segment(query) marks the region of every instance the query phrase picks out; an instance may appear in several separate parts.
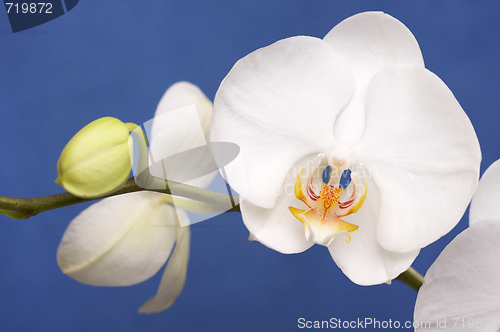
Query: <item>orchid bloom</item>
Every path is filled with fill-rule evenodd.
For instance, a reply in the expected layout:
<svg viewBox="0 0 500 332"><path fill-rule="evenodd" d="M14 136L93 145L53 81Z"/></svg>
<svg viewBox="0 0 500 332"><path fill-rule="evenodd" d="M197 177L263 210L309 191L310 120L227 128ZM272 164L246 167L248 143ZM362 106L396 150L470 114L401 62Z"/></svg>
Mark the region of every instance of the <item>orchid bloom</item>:
<svg viewBox="0 0 500 332"><path fill-rule="evenodd" d="M185 282L190 242L190 226L182 227L178 225L189 225L187 213L166 203L173 203L172 196L155 192L142 191L103 199L89 207L72 220L65 232L57 252L57 260L62 271L74 279L86 284L98 286L126 286L139 283L152 277L168 261L157 294L138 310L143 313L152 313L164 310L171 306L182 290ZM212 111L212 104L198 87L186 82L180 82L175 84L166 91L156 110L155 117L188 105L195 105L199 115L200 123L204 133L208 135ZM154 122L152 130L151 147L157 149L169 149L171 142L179 139L189 141L198 134L199 126L165 121ZM198 185L207 186L211 179L207 174ZM188 162L177 167L191 167ZM186 206L190 207L190 202L186 201ZM196 159L191 163L199 163ZM176 204L181 200L176 198Z"/></svg>
<svg viewBox="0 0 500 332"><path fill-rule="evenodd" d="M498 285L500 278L500 267L498 259L500 252L500 188L500 160L496 160L484 173L471 203L469 218L470 227L457 236L443 251L426 273L423 285L419 291L415 307L414 318L415 322L430 322L432 328L421 328L426 331L450 329L465 329L483 331L500 331L500 289Z"/></svg>
<svg viewBox="0 0 500 332"><path fill-rule="evenodd" d="M291 37L255 51L238 61L222 82L216 95L210 138L212 142L225 141L239 145L245 167L225 167L228 181L235 191L245 190L247 194L241 205L242 217L252 239L282 253L299 253L316 243L327 246L335 262L353 282L366 285L388 282L407 269L422 248L445 234L457 224L469 203L478 180L481 155L476 134L468 118L450 90L438 77L425 68L418 44L411 32L398 20L381 12L367 12L352 16L336 26L322 39L304 36ZM349 187L339 183L343 172L351 170Z"/></svg>

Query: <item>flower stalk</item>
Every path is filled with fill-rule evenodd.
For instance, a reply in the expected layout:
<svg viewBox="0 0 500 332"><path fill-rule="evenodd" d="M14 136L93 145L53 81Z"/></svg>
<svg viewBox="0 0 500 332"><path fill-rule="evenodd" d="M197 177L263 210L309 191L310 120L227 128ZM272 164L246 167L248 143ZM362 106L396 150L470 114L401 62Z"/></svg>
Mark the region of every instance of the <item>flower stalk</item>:
<svg viewBox="0 0 500 332"><path fill-rule="evenodd" d="M409 286L413 289L418 292L423 283L423 277L421 274L411 267L409 269L399 275L396 279L404 283Z"/></svg>
<svg viewBox="0 0 500 332"><path fill-rule="evenodd" d="M15 219L24 220L34 216L40 213L64 207L118 195L145 190L158 192L167 194L171 194L172 189L177 196L181 196L212 205L217 208L226 210L229 212L240 212L238 197L231 196L184 184L172 181L168 181L157 178L153 179L156 181L164 181L166 189L146 189L136 184L134 177L130 177L126 182L119 190L102 197L85 199L75 196L68 192L59 194L34 198L19 198L0 196L0 212L11 217L15 216ZM234 203L231 209L227 210L227 204L229 200Z"/></svg>

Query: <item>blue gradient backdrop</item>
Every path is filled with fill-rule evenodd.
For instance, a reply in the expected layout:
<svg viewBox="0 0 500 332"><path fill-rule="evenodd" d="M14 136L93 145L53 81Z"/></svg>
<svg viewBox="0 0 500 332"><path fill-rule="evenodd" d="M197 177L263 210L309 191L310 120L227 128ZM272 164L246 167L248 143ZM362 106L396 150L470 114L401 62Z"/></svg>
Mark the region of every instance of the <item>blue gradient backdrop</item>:
<svg viewBox="0 0 500 332"><path fill-rule="evenodd" d="M66 142L84 125L101 116L114 116L128 122L143 123L151 118L164 91L177 80L195 82L212 100L220 82L237 60L256 49L293 35L324 36L333 26L351 15L367 10L382 10L401 20L415 35L421 47L427 67L438 75L450 87L475 126L483 151L482 172L500 156L499 138L500 70L500 3L496 1L310 1L119 1L82 1L70 12L51 22L16 34L11 33L6 12L0 9L0 195L30 197L61 193L62 189L55 184L57 159ZM149 316L136 314L137 309L156 292L161 273L139 285L123 288L105 288L83 285L62 274L56 263L56 250L66 226L85 206L79 205L41 214L27 221L16 221L0 216L0 331L295 331L298 318L313 320L372 318L404 321L412 319L416 292L396 281L391 285L364 287L351 283L335 265L325 248L317 246L300 255L282 255L247 239L248 233L238 214L226 214L193 226L191 254L185 288L173 307L162 313ZM424 273L448 242L468 225L464 217L451 233L423 250L413 265Z"/></svg>

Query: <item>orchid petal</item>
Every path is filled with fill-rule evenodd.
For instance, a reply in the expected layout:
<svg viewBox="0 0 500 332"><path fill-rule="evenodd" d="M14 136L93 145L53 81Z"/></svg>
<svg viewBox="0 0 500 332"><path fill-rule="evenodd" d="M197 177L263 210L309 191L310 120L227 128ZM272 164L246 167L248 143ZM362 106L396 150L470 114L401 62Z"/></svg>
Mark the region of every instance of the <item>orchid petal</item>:
<svg viewBox="0 0 500 332"><path fill-rule="evenodd" d="M500 173L500 160L497 160L485 171L479 182L478 187L473 197L470 208L469 223L471 225L479 221L494 218L500 218Z"/></svg>
<svg viewBox="0 0 500 332"><path fill-rule="evenodd" d="M297 199L289 195L283 195L278 198L275 208L262 208L247 201L241 202L240 206L244 223L250 233L249 241L257 241L272 249L285 254L297 253L302 252L310 248L315 242L309 241L305 238L304 228L300 221L295 218L289 210L288 207L296 203Z"/></svg>
<svg viewBox="0 0 500 332"><path fill-rule="evenodd" d="M139 310L140 313L145 313L149 314L159 312L169 308L174 302L181 292L185 284L187 269L187 265L189 257L190 239L190 227L178 227L177 229L176 246L168 262L161 280L156 296L147 301ZM187 214L184 212L178 211L178 216L182 225L182 219L188 223L189 223Z"/></svg>
<svg viewBox="0 0 500 332"><path fill-rule="evenodd" d="M435 325L437 321L443 322L446 318L448 327L456 325L457 329L471 327L469 319L473 321L474 330L489 331L498 331L500 326L500 289L497 284L500 279L500 266L497 255L500 251L500 219L491 219L475 223L456 237L443 251L427 272L422 286L419 291L415 307L414 322L430 321L433 327L421 329L427 331L438 331L444 328Z"/></svg>
<svg viewBox="0 0 500 332"><path fill-rule="evenodd" d="M211 101L206 96L197 86L189 82L181 81L170 86L162 97L158 105L155 113L155 117L158 117L171 111L191 105L195 105L202 127L208 142L209 131L211 122L213 106ZM181 136L191 134L190 131L193 128L178 128L172 123L158 124L154 123L152 130L152 137L156 136L159 132L163 132L167 126L173 137L175 133ZM163 143L168 145L168 142Z"/></svg>
<svg viewBox="0 0 500 332"><path fill-rule="evenodd" d="M300 222L292 214L287 208L293 204L296 204L297 199L289 195L281 195L276 204L276 208L268 209L259 207L247 201L241 202L240 206L244 224L250 233L249 241L258 241L267 247L285 254L293 254L305 251L314 245L314 241L308 241L304 234L304 228Z"/></svg>
<svg viewBox="0 0 500 332"><path fill-rule="evenodd" d="M301 158L312 153L323 150L335 143L333 135L334 119L349 100L353 89L353 79L347 62L322 40L311 37L300 36L282 40L253 52L237 62L221 84L214 101L214 116L211 129L211 141L226 141L235 143L240 147L246 170L231 168L226 169L230 185L238 192L248 183L247 200L254 205L267 208L275 206L278 196L273 190L281 185L289 168Z"/></svg>
<svg viewBox="0 0 500 332"><path fill-rule="evenodd" d="M397 252L409 252L426 246L447 233L457 224L464 212L477 185L481 155L477 137L469 119L447 86L435 75L424 68L406 65L395 65L386 67L374 76L367 90L367 119L365 132L362 141L352 150L358 160L365 165L378 186L381 197L380 213L376 230L379 244L387 250Z"/></svg>
<svg viewBox="0 0 500 332"><path fill-rule="evenodd" d="M213 165L207 145L213 106L211 102L196 85L186 82L178 82L170 87L165 93L159 103L152 124L150 136L150 154L151 160L150 171L152 175L174 181L180 182L199 187L206 187L212 180L216 173L217 168ZM198 147L207 147L202 152L182 155L177 154ZM192 174L199 174L201 169L206 170L202 176L194 179L182 180ZM168 159L163 164L160 160L177 155L178 156Z"/></svg>
<svg viewBox="0 0 500 332"><path fill-rule="evenodd" d="M64 234L57 253L58 264L63 272L73 278L83 283L98 286L125 286L135 284L143 281L154 275L166 261L169 256L175 241L175 231L176 217L174 208L162 203L163 194L152 192L136 192L108 198L92 205L77 216L69 225Z"/></svg>
<svg viewBox="0 0 500 332"><path fill-rule="evenodd" d="M382 12L365 12L347 18L332 29L323 39L350 63L355 79L356 85L352 99L345 109L340 113L335 124L335 136L338 142L352 147L361 139L365 125L365 95L368 84L373 75L385 66L399 63L403 63L423 67L424 63L419 46L411 31L399 21L391 16Z"/></svg>
<svg viewBox="0 0 500 332"><path fill-rule="evenodd" d="M389 282L410 267L412 263L419 253L419 250L403 253L398 253L387 251L378 244L375 234L380 206L380 201L378 189L373 180L369 180L369 189L362 208L357 213L341 218L347 222L359 225L358 233L352 236L347 244L346 237L341 235L334 239L328 248L333 259L347 277L356 284L365 285L371 285Z"/></svg>
<svg viewBox="0 0 500 332"><path fill-rule="evenodd" d="M312 246L315 243L306 239L304 226L293 215L289 209L290 206L301 209L307 209L307 205L296 198L294 194L295 182L299 173L302 168L300 166L312 161L313 162L314 156L309 156L302 159L290 169L282 185L279 189L277 202L275 208L263 208L255 205L244 199L240 204L240 208L242 212L242 217L245 224L250 233L250 240L255 240L274 250L287 254L303 252Z"/></svg>

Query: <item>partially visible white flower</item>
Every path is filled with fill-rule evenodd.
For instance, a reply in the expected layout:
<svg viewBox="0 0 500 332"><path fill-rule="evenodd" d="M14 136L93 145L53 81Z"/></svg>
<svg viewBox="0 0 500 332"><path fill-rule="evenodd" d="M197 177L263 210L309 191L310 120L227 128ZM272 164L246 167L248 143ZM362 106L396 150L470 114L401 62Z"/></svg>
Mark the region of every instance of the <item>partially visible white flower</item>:
<svg viewBox="0 0 500 332"><path fill-rule="evenodd" d="M489 167L483 175L471 204L469 220L470 227L457 236L443 251L426 273L423 285L419 291L415 307L414 321L420 323L429 322L433 325L431 329L422 326L421 331L465 330L478 331L500 331L500 225L500 159Z"/></svg>
<svg viewBox="0 0 500 332"><path fill-rule="evenodd" d="M74 279L86 284L101 286L126 286L139 283L151 277L168 261L157 294L138 310L143 313L152 313L164 310L171 306L181 291L185 283L190 243L190 228L178 226L189 224L188 216L184 211L171 205L173 197L160 193L143 191L107 198L87 208L70 223L64 234L57 253L57 260L62 271ZM195 104L204 134L208 135L212 109L212 104L198 87L186 82L179 82L169 88L158 105L155 117L184 106ZM155 149L167 148L174 142L180 140L188 141L199 134L200 125L187 123L183 124L161 121L161 125L153 124L152 144ZM196 202L176 198L176 202L184 202L186 207L197 206ZM207 175L198 186L207 186L213 175ZM177 167L193 167L189 163L199 164L199 160L186 160L185 164Z"/></svg>
<svg viewBox="0 0 500 332"><path fill-rule="evenodd" d="M473 197L470 208L469 219L470 225L483 220L495 218L500 218L500 160L497 160L486 170L482 176L477 189Z"/></svg>
<svg viewBox="0 0 500 332"><path fill-rule="evenodd" d="M434 74L425 68L420 48L412 33L398 20L381 12L365 12L348 18L337 25L322 39L304 36L291 37L254 51L237 62L222 82L214 100L214 114L211 130L211 142L231 142L240 146L244 167L226 167L228 182L238 192L248 183L247 195L240 205L244 222L250 233L250 238L282 253L299 253L316 244L327 246L334 261L353 282L366 285L388 282L409 267L422 248L443 236L457 224L469 203L478 181L481 156L476 134L467 116L447 86ZM342 189L339 182L342 172L351 169L351 186ZM331 166L332 176L323 184L321 176L325 166Z"/></svg>

